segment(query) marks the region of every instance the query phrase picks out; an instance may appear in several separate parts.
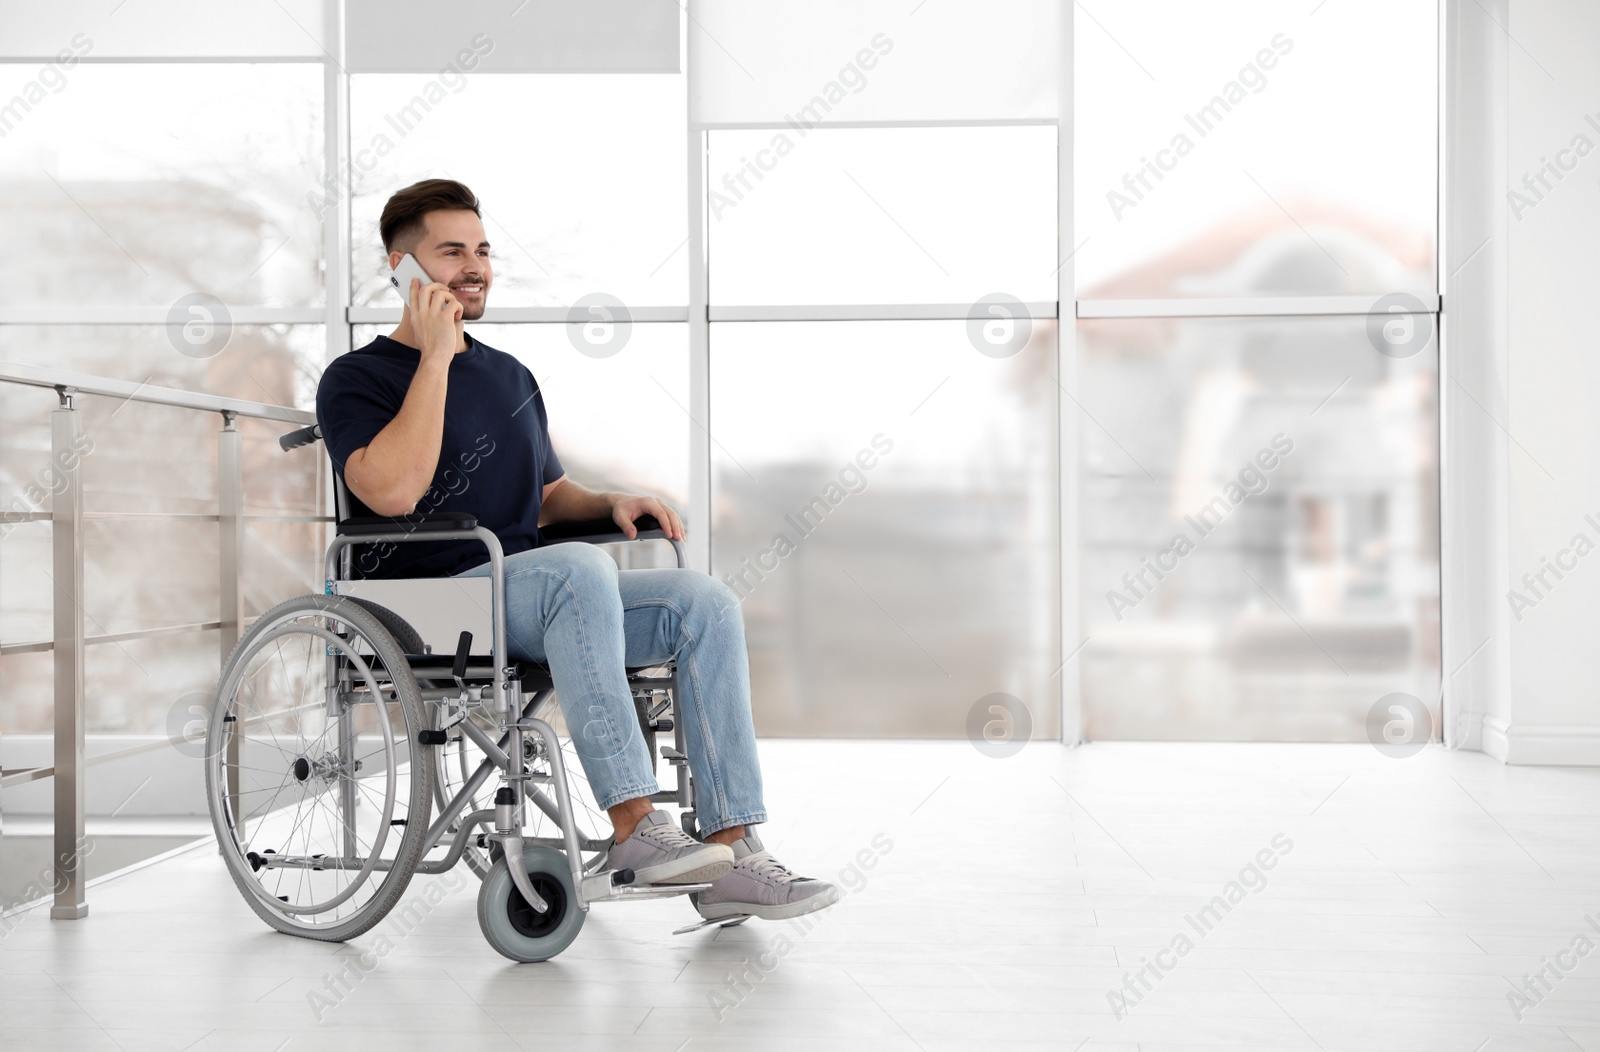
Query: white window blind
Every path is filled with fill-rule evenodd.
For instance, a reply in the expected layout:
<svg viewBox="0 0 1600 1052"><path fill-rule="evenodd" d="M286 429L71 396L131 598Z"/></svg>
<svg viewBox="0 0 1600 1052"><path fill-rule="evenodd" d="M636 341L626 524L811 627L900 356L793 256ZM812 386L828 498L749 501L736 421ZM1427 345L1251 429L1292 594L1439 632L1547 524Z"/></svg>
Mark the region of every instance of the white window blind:
<svg viewBox="0 0 1600 1052"><path fill-rule="evenodd" d="M463 49L470 49L478 72L517 73L585 72L640 73L679 73L680 9L673 0L486 0L442 6L434 0L347 0L347 67L351 73L425 73L437 70Z"/></svg>
<svg viewBox="0 0 1600 1052"><path fill-rule="evenodd" d="M735 0L690 0L688 32L693 63L691 118L700 122L798 122L1041 119L1058 118L1058 72L1065 59L1061 6L1056 0L1016 0L984 5L963 0Z"/></svg>
<svg viewBox="0 0 1600 1052"><path fill-rule="evenodd" d="M19 0L0 0L0 58L51 58L64 51L97 58L174 58L197 57L242 58L261 56L319 58L323 57L324 7L322 0L128 0L51 0L50 4Z"/></svg>

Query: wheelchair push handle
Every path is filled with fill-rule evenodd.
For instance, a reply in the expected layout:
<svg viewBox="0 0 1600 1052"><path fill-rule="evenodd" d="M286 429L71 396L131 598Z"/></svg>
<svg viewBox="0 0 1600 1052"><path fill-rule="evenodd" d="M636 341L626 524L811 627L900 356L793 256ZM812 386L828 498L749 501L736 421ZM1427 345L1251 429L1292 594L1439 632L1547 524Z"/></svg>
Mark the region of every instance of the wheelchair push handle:
<svg viewBox="0 0 1600 1052"><path fill-rule="evenodd" d="M318 441L322 436L320 424L313 424L306 427L281 435L278 441L282 450L286 452Z"/></svg>

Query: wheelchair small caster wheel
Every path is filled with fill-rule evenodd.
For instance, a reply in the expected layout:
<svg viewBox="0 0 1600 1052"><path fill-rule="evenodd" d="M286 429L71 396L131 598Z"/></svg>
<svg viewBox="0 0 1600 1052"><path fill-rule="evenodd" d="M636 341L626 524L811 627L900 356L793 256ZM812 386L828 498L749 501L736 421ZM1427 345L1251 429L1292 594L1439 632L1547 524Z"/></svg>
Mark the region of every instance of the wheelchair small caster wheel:
<svg viewBox="0 0 1600 1052"><path fill-rule="evenodd" d="M478 900L478 918L483 935L495 950L511 960L530 963L548 960L559 954L575 940L583 925L585 914L579 907L567 860L558 850L542 845L527 845L523 852L523 864L534 889L550 907L543 913L536 912L516 889L504 857L494 864L481 885Z"/></svg>

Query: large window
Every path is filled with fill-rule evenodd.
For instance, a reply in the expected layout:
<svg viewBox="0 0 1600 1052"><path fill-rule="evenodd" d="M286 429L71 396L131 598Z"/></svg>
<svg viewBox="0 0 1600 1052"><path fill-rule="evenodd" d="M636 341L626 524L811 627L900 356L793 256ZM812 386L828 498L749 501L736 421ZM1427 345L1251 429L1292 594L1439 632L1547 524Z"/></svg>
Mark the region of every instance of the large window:
<svg viewBox="0 0 1600 1052"><path fill-rule="evenodd" d="M713 304L968 304L999 290L1029 303L1055 299L1056 127L1042 125L1015 127L888 128L718 131L710 136L707 169L711 262L711 296Z"/></svg>
<svg viewBox="0 0 1600 1052"><path fill-rule="evenodd" d="M719 322L712 343L714 570L742 599L758 728L765 734L942 738L965 733L967 716L979 699L1002 692L1026 704L1035 734L1057 736L1054 634L1059 596L1055 558L1057 389L1052 377L1055 325L1041 321L1015 356L996 360L975 351L964 321Z"/></svg>
<svg viewBox="0 0 1600 1052"><path fill-rule="evenodd" d="M1057 406L1055 300L1056 262L1056 128L1032 126L813 129L802 138L761 130L718 130L708 136L713 572L742 597L758 731L768 734L959 737L979 699L1003 693L1026 705L1032 735L1058 736ZM750 177L755 165L771 168L759 183Z"/></svg>
<svg viewBox="0 0 1600 1052"><path fill-rule="evenodd" d="M788 5L696 0L677 54L631 66L596 46L575 66L540 65L549 43L496 11L483 66L441 68L457 42L420 38L411 58L339 50L335 8L310 0L214 6L143 0L75 35L70 16L47 6L0 44L0 106L0 218L18 251L0 254L0 360L276 405L310 407L325 361L398 322L376 226L389 194L423 177L457 177L481 197L497 278L480 337L526 362L544 388L555 445L573 478L593 487L657 493L684 510L695 560L741 596L759 734L963 737L999 693L1026 707L1032 738L1134 738L1352 739L1385 694L1438 699L1437 6L1430 0L1338 0L1291 10L1269 0L1207 5L1164 0L1082 6L1025 0L987 7L849 0ZM218 669L218 413L79 398L97 452L85 460L88 633L90 753L168 739ZM318 448L282 453L278 426L242 421L246 534L241 574L247 616L319 585L327 464ZM0 759L8 769L48 762L52 727L50 529L41 504L0 545ZM90 769L90 823L203 814L193 753L177 747ZM0 499L10 501L45 469L53 391L0 383ZM0 791L10 857L40 848L51 783L44 778ZM664 562L671 552L623 546L625 566ZM82 58L48 74L36 59L65 47Z"/></svg>
<svg viewBox="0 0 1600 1052"><path fill-rule="evenodd" d="M193 61L184 52L227 56L231 50L191 18L166 53L160 42L105 22L74 46L79 52L159 61L75 62L48 75L43 102L6 111L0 141L0 215L29 253L8 253L0 267L0 359L273 405L310 407L330 348L364 344L399 318L398 304L386 290L376 219L388 194L418 179L441 176L465 180L481 197L498 272L491 316L475 332L530 364L547 392L555 440L571 473L593 487L658 493L684 507L689 497L684 75L440 72L425 75L356 73L339 93L317 39L285 40L284 26L325 29L317 5L300 2L254 9L262 45L279 49L273 60ZM84 459L86 590L80 597L88 635L86 728L90 755L179 738L176 743L88 770L90 828L120 837L90 869L171 845L140 818L204 815L193 743L181 740L194 719L189 704L212 690L219 661L219 595L217 414L82 396L75 401L96 451ZM246 618L296 594L320 590L327 464L316 446L285 454L275 440L288 426L242 419L246 525L240 570ZM51 528L37 517L8 531L0 555L4 584L0 759L8 770L49 765L53 710ZM48 464L53 392L0 384L1 466L10 500ZM27 859L48 848L49 778L6 787L7 871L28 872ZM567 308L598 292L637 309L640 322L622 322L623 353L580 353L584 329L566 324ZM349 140L348 168L326 171L328 123ZM20 95L42 75L36 62L0 64ZM351 229L348 270L326 254L342 224ZM670 559L672 552L641 548L619 554L630 566ZM20 55L56 51L47 25ZM351 328L327 331L329 302Z"/></svg>
<svg viewBox="0 0 1600 1052"><path fill-rule="evenodd" d="M1433 292L1438 201L1437 4L1431 0L1353 0L1291 7L1268 0L1240 0L1219 6L1171 0L1141 0L1100 8L1076 25L1076 274L1079 298L1236 297Z"/></svg>
<svg viewBox="0 0 1600 1052"><path fill-rule="evenodd" d="M351 83L352 234L353 302L358 305L398 306L385 280L386 263L377 229L382 206L393 191L424 178L458 178L481 198L495 272L492 307L567 307L586 295L600 291L631 305L681 305L687 300L684 107L683 76L652 74L470 74L451 77L443 90L435 77L392 74L356 74Z"/></svg>
<svg viewBox="0 0 1600 1052"><path fill-rule="evenodd" d="M0 221L14 249L0 256L0 361L280 406L310 405L326 352L324 224L338 210L324 207L324 68L307 59L272 62L0 62L0 133ZM184 736L213 688L221 660L218 413L80 394L73 401L89 451L82 457L85 587L74 595L53 574L50 502L37 483L50 479L52 390L0 383L0 502L26 520L6 523L0 547L0 765L9 773L52 765L54 723L53 608L69 601L84 611L85 750L92 757L150 746L147 751L87 768L85 805L96 848L85 861L90 877L206 834L198 752ZM285 455L275 440L288 426L241 418L245 536L237 573L247 618L292 595L316 590L325 528L319 521L323 468L314 449ZM38 889L38 873L48 872L53 783L47 776L1 789L0 910ZM120 39L93 25L70 48L82 55L105 53Z"/></svg>
<svg viewBox="0 0 1600 1052"><path fill-rule="evenodd" d="M0 310L27 311L29 320L58 322L56 326L0 325L0 360L46 363L86 373L261 401L303 403L320 372L324 345L317 332L288 324L318 321L325 298L323 244L325 210L314 206L324 186L323 67L313 63L81 63L60 75L60 88L29 111L8 116L0 148L0 224L25 252L8 252L0 262ZM21 82L40 74L33 66L0 63L0 74ZM139 328L121 327L136 320L156 323Z"/></svg>
<svg viewBox="0 0 1600 1052"><path fill-rule="evenodd" d="M1090 738L1365 740L1368 711L1389 693L1408 693L1437 713L1439 658L1436 244L1437 180L1436 5L1429 0L1321 4L1312 11L1265 3L1203 5L1147 0L1099 12L1076 33L1078 376L1082 397L1079 538L1085 733Z"/></svg>

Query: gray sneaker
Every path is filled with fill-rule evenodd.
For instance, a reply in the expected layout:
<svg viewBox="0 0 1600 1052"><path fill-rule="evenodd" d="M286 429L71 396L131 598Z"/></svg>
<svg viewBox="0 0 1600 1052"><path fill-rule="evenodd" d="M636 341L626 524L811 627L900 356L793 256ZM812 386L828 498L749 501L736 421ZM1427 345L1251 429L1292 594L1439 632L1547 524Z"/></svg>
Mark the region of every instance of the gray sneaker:
<svg viewBox="0 0 1600 1052"><path fill-rule="evenodd" d="M609 849L608 868L631 868L635 872L635 885L712 882L730 872L735 854L728 846L697 841L681 830L666 812L656 809L645 815L629 838Z"/></svg>
<svg viewBox="0 0 1600 1052"><path fill-rule="evenodd" d="M839 901L838 889L832 884L822 880L798 876L768 853L753 832L733 843L734 867L728 874L717 879L709 890L690 894L701 917L712 921L745 914L767 920L785 920L822 909Z"/></svg>

